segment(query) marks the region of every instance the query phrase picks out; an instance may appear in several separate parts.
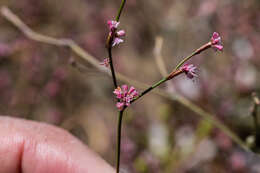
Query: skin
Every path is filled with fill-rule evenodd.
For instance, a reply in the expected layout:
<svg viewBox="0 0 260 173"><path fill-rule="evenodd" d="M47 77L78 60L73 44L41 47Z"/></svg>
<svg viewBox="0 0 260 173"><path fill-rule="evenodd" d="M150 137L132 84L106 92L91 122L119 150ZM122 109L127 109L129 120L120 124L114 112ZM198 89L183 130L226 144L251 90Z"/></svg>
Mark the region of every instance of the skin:
<svg viewBox="0 0 260 173"><path fill-rule="evenodd" d="M0 116L0 173L115 173L114 169L96 154L76 138L64 130L51 125L25 120L3 116Z"/></svg>

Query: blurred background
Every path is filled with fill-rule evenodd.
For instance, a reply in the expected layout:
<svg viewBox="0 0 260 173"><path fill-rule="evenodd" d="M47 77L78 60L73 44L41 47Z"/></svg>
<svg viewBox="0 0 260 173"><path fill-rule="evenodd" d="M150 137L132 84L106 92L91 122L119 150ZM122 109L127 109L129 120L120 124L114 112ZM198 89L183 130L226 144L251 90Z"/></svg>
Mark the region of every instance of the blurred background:
<svg viewBox="0 0 260 173"><path fill-rule="evenodd" d="M162 78L154 57L155 38L159 36L163 39L161 54L169 73L181 59L208 41L215 30L221 34L225 50L221 53L207 50L190 61L199 67L199 77L194 80L188 80L184 74L160 87L169 92L181 94L196 105L213 114L215 118L219 119L245 141L254 134L253 120L250 111L253 102L251 96L253 90L260 96L260 48L260 36L259 32L260 24L260 0L255 0L148 0L128 0L121 17L120 28L125 29L127 34L125 42L113 50L115 67L117 71L133 79L148 84L152 84ZM85 63L78 61L79 57L66 48L41 43L30 40L2 16L0 16L0 114L7 115L53 124L68 130L79 138L113 166L115 162L115 150L117 113L113 92L113 84L111 78ZM174 172L201 173L249 172L260 173L260 158L255 154L244 150L233 142L224 132L216 128L188 108L179 103L155 94L149 94L133 105L126 112L123 123L121 160L122 173L170 173ZM35 31L52 37L72 39L88 52L101 62L107 56L105 42L108 32L107 21L115 18L121 0L104 0L100 1L90 0L0 0L0 6L6 5ZM73 63L77 63L80 69L73 67Z"/></svg>

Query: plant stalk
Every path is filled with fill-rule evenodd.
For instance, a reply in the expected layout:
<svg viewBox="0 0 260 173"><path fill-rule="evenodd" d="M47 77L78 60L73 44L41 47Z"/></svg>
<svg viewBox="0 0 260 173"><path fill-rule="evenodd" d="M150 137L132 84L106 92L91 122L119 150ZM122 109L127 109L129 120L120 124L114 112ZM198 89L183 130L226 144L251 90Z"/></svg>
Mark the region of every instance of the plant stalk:
<svg viewBox="0 0 260 173"><path fill-rule="evenodd" d="M120 7L118 11L118 13L116 19L117 23L119 21L121 14L126 2L126 0L122 0L121 3Z"/></svg>
<svg viewBox="0 0 260 173"><path fill-rule="evenodd" d="M109 59L110 68L113 82L114 86L114 88L117 88L118 86L115 72L113 64L112 52L112 48L109 44L109 47L106 49L108 49Z"/></svg>
<svg viewBox="0 0 260 173"><path fill-rule="evenodd" d="M120 111L119 114L118 118L117 131L117 139L116 154L116 173L119 173L120 163L120 159L121 143L121 136L122 122L124 110L126 108L122 108L124 109Z"/></svg>

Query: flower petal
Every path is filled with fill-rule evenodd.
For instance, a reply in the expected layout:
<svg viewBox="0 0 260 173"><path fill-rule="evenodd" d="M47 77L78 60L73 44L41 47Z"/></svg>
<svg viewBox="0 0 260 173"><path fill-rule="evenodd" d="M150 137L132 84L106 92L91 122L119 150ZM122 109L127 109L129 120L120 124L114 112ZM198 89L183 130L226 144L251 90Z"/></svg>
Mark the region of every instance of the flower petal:
<svg viewBox="0 0 260 173"><path fill-rule="evenodd" d="M122 37L126 35L126 32L123 30L121 30L116 33L118 37Z"/></svg>
<svg viewBox="0 0 260 173"><path fill-rule="evenodd" d="M112 45L113 47L125 41L122 40L124 39L121 39L117 37L115 37L113 42Z"/></svg>
<svg viewBox="0 0 260 173"><path fill-rule="evenodd" d="M210 40L211 46L212 48L217 51L217 50L222 51L223 50L223 46L221 42L221 38L219 34L216 32L214 32L211 38L211 42Z"/></svg>
<svg viewBox="0 0 260 173"><path fill-rule="evenodd" d="M122 99L124 97L122 93L122 89L120 87L116 88L113 92L117 97L118 99Z"/></svg>
<svg viewBox="0 0 260 173"><path fill-rule="evenodd" d="M120 110L122 110L125 104L126 103L121 102L117 102L116 107Z"/></svg>
<svg viewBox="0 0 260 173"><path fill-rule="evenodd" d="M120 22L115 21L113 20L109 20L107 23L109 27L110 31L111 30L117 29L120 23Z"/></svg>

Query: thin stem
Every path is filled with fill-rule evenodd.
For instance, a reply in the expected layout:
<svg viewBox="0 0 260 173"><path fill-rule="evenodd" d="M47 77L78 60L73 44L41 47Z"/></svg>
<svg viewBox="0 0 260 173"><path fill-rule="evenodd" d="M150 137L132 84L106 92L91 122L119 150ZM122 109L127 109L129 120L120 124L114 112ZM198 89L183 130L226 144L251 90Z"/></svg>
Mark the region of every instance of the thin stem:
<svg viewBox="0 0 260 173"><path fill-rule="evenodd" d="M176 66L175 70L179 69L183 64L194 56L201 53L203 51L211 47L211 42L209 42L203 45L199 48L193 52L193 53L186 57Z"/></svg>
<svg viewBox="0 0 260 173"><path fill-rule="evenodd" d="M109 60L111 72L114 86L114 88L117 88L118 87L117 82L116 76L113 64L112 51L112 49L110 45L108 48Z"/></svg>
<svg viewBox="0 0 260 173"><path fill-rule="evenodd" d="M163 83L177 76L182 73L183 73L183 71L179 69L183 64L194 56L201 53L203 51L207 49L211 46L211 42L207 42L209 43L205 44L196 50L191 54L183 59L170 74L166 77L162 79L161 80L150 87L148 88L144 91L137 97L133 100L130 102L132 103L139 99L146 94Z"/></svg>
<svg viewBox="0 0 260 173"><path fill-rule="evenodd" d="M195 55L197 54L196 51L194 52L188 56L183 59L175 68L175 70L179 69L184 63L190 59Z"/></svg>
<svg viewBox="0 0 260 173"><path fill-rule="evenodd" d="M108 36L107 42L106 45L107 43L107 48L109 56L109 60L111 72L114 86L114 88L117 88L118 87L117 82L117 81L114 68L113 64L112 51L112 45L115 33L112 31L111 35ZM126 0L122 0L120 7L118 11L118 13L116 19L117 23L119 21L121 14L126 2Z"/></svg>
<svg viewBox="0 0 260 173"><path fill-rule="evenodd" d="M117 128L117 136L116 157L116 172L119 173L120 165L120 160L121 142L121 133L122 123L123 113L125 108L119 112L119 114ZM118 87L115 73L112 58L112 42L114 38L114 33L112 33L110 38L109 41L108 50L110 66L112 77L115 89L116 88ZM117 23L119 21L122 11L126 2L126 0L122 0L116 19Z"/></svg>
<svg viewBox="0 0 260 173"><path fill-rule="evenodd" d="M117 139L116 154L116 169L117 171L115 172L119 173L120 163L120 158L121 142L121 137L122 121L123 115L124 109L120 111L119 114L118 118L117 131Z"/></svg>
<svg viewBox="0 0 260 173"><path fill-rule="evenodd" d="M257 110L257 106L258 105L254 104L252 114L254 121L255 131L257 134L259 127L258 123Z"/></svg>
<svg viewBox="0 0 260 173"><path fill-rule="evenodd" d="M166 77L162 79L161 80L150 87L145 90L138 96L133 100L130 102L132 103L136 101L152 90L160 85L168 80L168 77Z"/></svg>
<svg viewBox="0 0 260 173"><path fill-rule="evenodd" d="M122 0L121 3L120 7L118 11L118 13L116 19L117 23L119 21L121 14L126 2L126 0Z"/></svg>
<svg viewBox="0 0 260 173"><path fill-rule="evenodd" d="M149 87L145 90L133 100L130 102L132 103L136 101L142 97L146 94L154 89L165 82L171 79L172 79L182 73L184 72L181 70L174 70L166 77L165 77L156 83L154 84L150 87Z"/></svg>
<svg viewBox="0 0 260 173"><path fill-rule="evenodd" d="M259 128L258 117L257 112L258 114L258 107L260 104L259 98L257 97L255 93L253 93L252 96L254 102L253 107L251 114L253 117L254 124L255 130L255 142L256 146L259 146L260 144L260 135Z"/></svg>

